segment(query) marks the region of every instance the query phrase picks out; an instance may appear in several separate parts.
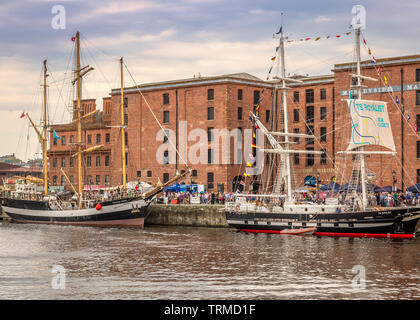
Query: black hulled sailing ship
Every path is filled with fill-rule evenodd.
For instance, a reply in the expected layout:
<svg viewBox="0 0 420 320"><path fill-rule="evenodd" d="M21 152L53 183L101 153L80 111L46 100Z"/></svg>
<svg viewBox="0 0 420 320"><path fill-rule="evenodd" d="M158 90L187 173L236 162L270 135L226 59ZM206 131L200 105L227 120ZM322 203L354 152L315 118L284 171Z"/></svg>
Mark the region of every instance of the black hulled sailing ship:
<svg viewBox="0 0 420 320"><path fill-rule="evenodd" d="M225 204L225 213L228 224L241 231L258 233L304 234L305 229L311 234L322 236L373 237L412 238L419 232L417 228L420 217L420 207L397 207L393 208L369 207L367 201L365 163L365 154L390 154L395 155L395 148L385 102L361 100L362 90L361 80L376 80L360 74L360 28L356 28L357 74L352 75L356 80L357 98L347 100L352 122L352 135L348 149L342 153L356 156L356 163L360 166L352 176L351 184L354 190L349 190L343 203L336 197L327 198L324 204L305 201L297 201L292 193L291 182L290 155L294 153L319 154L319 151L301 150L292 150L289 146L289 137L297 137L314 139L315 136L288 132L286 83L302 82L297 79L287 78L285 72L283 27L282 27L279 41L282 69L282 77L276 77L279 81L278 88L282 91L284 132L269 132L254 113L249 114L254 125L262 131L271 145L271 149L259 149L259 152L267 152L280 155L280 163L275 179L272 194L254 194L250 195L242 194L236 194L236 200ZM361 132L353 132L358 127L354 125L367 118L359 109L360 104L371 106L370 111L382 111L381 117L386 118L389 125L378 128L377 121L368 120L368 130L373 130L374 139L369 140L364 137L354 137ZM392 151L363 151L365 144L384 146ZM285 137L281 143L275 139L274 135ZM285 187L285 195L281 191L281 185ZM361 184L362 196L357 191ZM253 198L261 201L248 201ZM301 230L294 233L293 230Z"/></svg>
<svg viewBox="0 0 420 320"><path fill-rule="evenodd" d="M93 113L82 115L81 100L81 81L83 76L94 68L80 67L80 42L79 31L75 38L76 44L76 64L75 77L73 84L77 84L77 153L78 169L78 190L75 189L63 169L62 172L77 197L77 201L64 200L48 193L47 138L48 131L46 102L47 96L46 88L47 68L45 59L44 64L44 94L43 133L38 129L28 114L25 114L35 131L42 146L44 167L44 193L40 195L35 194L34 189L29 192L19 192L13 191L3 192L0 201L2 209L14 222L68 225L114 227L144 227L147 210L155 195L162 191L164 187L175 182L188 174L189 170L181 174L178 174L167 182L152 188L141 194L129 197L123 193L118 197L108 201L99 201L93 205L89 205L92 201L83 198L82 155L92 151L100 149L104 146L96 146L86 149L82 143L82 120ZM121 102L122 122L121 126L122 142L122 160L123 180L122 191L126 190L125 157L125 142L123 82L123 60L121 57Z"/></svg>

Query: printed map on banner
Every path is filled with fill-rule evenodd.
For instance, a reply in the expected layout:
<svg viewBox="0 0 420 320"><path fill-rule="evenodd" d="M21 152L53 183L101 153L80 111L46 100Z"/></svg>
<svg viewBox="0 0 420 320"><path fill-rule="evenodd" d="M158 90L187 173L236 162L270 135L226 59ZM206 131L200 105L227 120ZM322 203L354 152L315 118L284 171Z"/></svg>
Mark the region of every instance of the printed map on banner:
<svg viewBox="0 0 420 320"><path fill-rule="evenodd" d="M370 145L379 145L387 148L395 152L395 146L388 114L386 102L369 100L346 99L348 104L351 118L352 130L349 145L347 151L363 146Z"/></svg>

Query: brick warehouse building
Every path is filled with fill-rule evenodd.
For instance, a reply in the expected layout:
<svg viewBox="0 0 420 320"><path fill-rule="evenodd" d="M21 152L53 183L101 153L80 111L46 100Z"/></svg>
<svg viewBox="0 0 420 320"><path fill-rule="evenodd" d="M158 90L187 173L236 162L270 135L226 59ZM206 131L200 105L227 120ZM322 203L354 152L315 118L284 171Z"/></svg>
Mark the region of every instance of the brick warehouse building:
<svg viewBox="0 0 420 320"><path fill-rule="evenodd" d="M244 172L244 158L241 164L222 163L222 156L214 147L214 132L219 129L242 130L251 128L248 115L262 95L260 118L269 130L281 131L283 123L281 105L281 94L273 81L265 81L245 73L210 77L195 77L190 79L160 82L140 85L140 89L165 130L167 130L173 143L180 147L181 142L188 140L186 151L180 155L186 159L192 148L199 140L189 136L193 130L199 128L208 133L208 138L201 145L201 151L207 153L204 158L211 163L188 163L193 170L191 180L197 183L207 185L210 191L231 191L233 184ZM326 151L322 156L292 155L293 180L298 185L302 185L305 177L318 175L322 183L328 183L335 176L347 179L350 175L352 159L339 156L335 153L345 149L350 134L348 120L347 103L341 100L348 97L354 63L336 64L331 75L311 77L298 77L304 84L290 84L288 94L289 132L308 133L313 132L317 139L290 139L297 142L292 148ZM124 88L125 97L126 147L127 181L138 180L153 183L165 181L174 175L177 170L185 170L185 166L168 142L164 143L163 135L157 140L159 126L135 87ZM405 114L411 116L411 123L420 122L420 113L416 116L416 107L420 104L420 55L377 60L394 91L391 95L384 93L386 86L377 82L365 81L364 99L387 101L398 156L394 157L383 155L370 156L367 161L368 172L376 172L372 182L379 185L392 185L396 179L401 185L401 152L401 115L390 100L398 94L400 98L401 68L404 74L404 95ZM84 180L86 184L117 185L122 182L121 153L121 133L118 127L121 123L120 96L119 89L114 89L104 101L104 110L84 123L84 141L87 147L103 143L104 148L83 158L86 169ZM77 182L76 160L70 160L71 141L76 139L75 123L54 126L57 133L66 139L51 143L49 152L50 184L66 184L60 170L63 163L70 180ZM404 127L404 158L406 187L419 181L420 169L420 143L409 121ZM362 74L375 78L377 73L369 62L362 62ZM83 100L82 104L85 114L96 109L95 100ZM236 152L231 142L230 157L232 162ZM157 157L164 163L169 159L170 164L159 164ZM242 141L242 148L247 148Z"/></svg>

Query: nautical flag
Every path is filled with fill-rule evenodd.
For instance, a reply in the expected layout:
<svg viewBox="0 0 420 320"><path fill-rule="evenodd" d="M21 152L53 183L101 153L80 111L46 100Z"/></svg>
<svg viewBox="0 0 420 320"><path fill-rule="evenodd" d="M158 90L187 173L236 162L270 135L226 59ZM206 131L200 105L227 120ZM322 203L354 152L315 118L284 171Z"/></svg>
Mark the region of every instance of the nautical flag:
<svg viewBox="0 0 420 320"><path fill-rule="evenodd" d="M326 39L329 39L330 37L331 36L327 36Z"/></svg>
<svg viewBox="0 0 420 320"><path fill-rule="evenodd" d="M254 148L260 148L258 146L253 143L251 146Z"/></svg>
<svg viewBox="0 0 420 320"><path fill-rule="evenodd" d="M268 72L269 73L271 73L273 67L271 66Z"/></svg>
<svg viewBox="0 0 420 320"><path fill-rule="evenodd" d="M316 40L314 41L318 41L320 38L320 37L318 37L314 39Z"/></svg>
<svg viewBox="0 0 420 320"><path fill-rule="evenodd" d="M376 63L376 60L374 56L372 56L372 63Z"/></svg>
<svg viewBox="0 0 420 320"><path fill-rule="evenodd" d="M252 135L253 135L253 138L256 138L256 135L254 131Z"/></svg>
<svg viewBox="0 0 420 320"><path fill-rule="evenodd" d="M378 78L380 76L381 68L380 66L377 71L378 73Z"/></svg>
<svg viewBox="0 0 420 320"><path fill-rule="evenodd" d="M252 116L250 115L249 114L249 119L252 123L254 121Z"/></svg>
<svg viewBox="0 0 420 320"><path fill-rule="evenodd" d="M248 162L247 162L246 166L248 167L252 167L252 164Z"/></svg>
<svg viewBox="0 0 420 320"><path fill-rule="evenodd" d="M353 99L351 92L350 90L349 95L349 99Z"/></svg>
<svg viewBox="0 0 420 320"><path fill-rule="evenodd" d="M336 38L340 38L342 36L340 35L336 35Z"/></svg>
<svg viewBox="0 0 420 320"><path fill-rule="evenodd" d="M241 179L240 184L243 186L245 186L245 182L242 180Z"/></svg>
<svg viewBox="0 0 420 320"><path fill-rule="evenodd" d="M74 42L76 39L77 38L73 37L70 39Z"/></svg>
<svg viewBox="0 0 420 320"><path fill-rule="evenodd" d="M261 92L261 94L263 94L265 90L265 88L263 88ZM270 68L270 70L271 70L271 69Z"/></svg>
<svg viewBox="0 0 420 320"><path fill-rule="evenodd" d="M411 118L409 114L407 116L407 120L408 122Z"/></svg>
<svg viewBox="0 0 420 320"><path fill-rule="evenodd" d="M20 117L21 118L25 117L25 116L24 112L23 112Z"/></svg>
<svg viewBox="0 0 420 320"><path fill-rule="evenodd" d="M350 35L351 33L351 31L350 31L346 33L346 35Z"/></svg>
<svg viewBox="0 0 420 320"><path fill-rule="evenodd" d="M280 47L278 45L276 48L276 53Z"/></svg>
<svg viewBox="0 0 420 320"><path fill-rule="evenodd" d="M363 37L363 41L365 45L367 45L366 41Z"/></svg>
<svg viewBox="0 0 420 320"><path fill-rule="evenodd" d="M275 56L270 59L273 61L276 59L276 56Z"/></svg>
<svg viewBox="0 0 420 320"><path fill-rule="evenodd" d="M305 40L308 41L306 40L310 40L310 38L306 38Z"/></svg>
<svg viewBox="0 0 420 320"><path fill-rule="evenodd" d="M396 98L396 103L399 104L399 100L397 95Z"/></svg>
<svg viewBox="0 0 420 320"><path fill-rule="evenodd" d="M55 130L53 130L53 135L55 139L59 140L60 139L60 135L59 137Z"/></svg>
<svg viewBox="0 0 420 320"><path fill-rule="evenodd" d="M386 86L388 82L387 81L386 75L385 77L384 75L384 79Z"/></svg>
<svg viewBox="0 0 420 320"><path fill-rule="evenodd" d="M280 34L282 30L282 25L279 30L276 34Z"/></svg>
<svg viewBox="0 0 420 320"><path fill-rule="evenodd" d="M371 50L372 49L368 48L368 54L371 55Z"/></svg>
<svg viewBox="0 0 420 320"><path fill-rule="evenodd" d="M246 173L244 173L243 176L245 177L249 177L252 176Z"/></svg>

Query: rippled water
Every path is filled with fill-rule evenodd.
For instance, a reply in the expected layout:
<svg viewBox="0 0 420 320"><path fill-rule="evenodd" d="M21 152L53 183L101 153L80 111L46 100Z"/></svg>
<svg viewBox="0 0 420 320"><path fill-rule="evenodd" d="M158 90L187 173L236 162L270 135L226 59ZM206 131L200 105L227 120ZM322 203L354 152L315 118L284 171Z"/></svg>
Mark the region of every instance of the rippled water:
<svg viewBox="0 0 420 320"><path fill-rule="evenodd" d="M420 239L408 240L335 238L308 236L293 236L239 233L230 229L175 227L147 227L143 230L127 229L25 225L8 223L0 226L0 298L5 299L420 299ZM52 269L54 265L64 266L66 273L66 289L52 289L53 276ZM354 265L364 266L366 278L365 289L353 287L354 277L360 275L352 272Z"/></svg>

